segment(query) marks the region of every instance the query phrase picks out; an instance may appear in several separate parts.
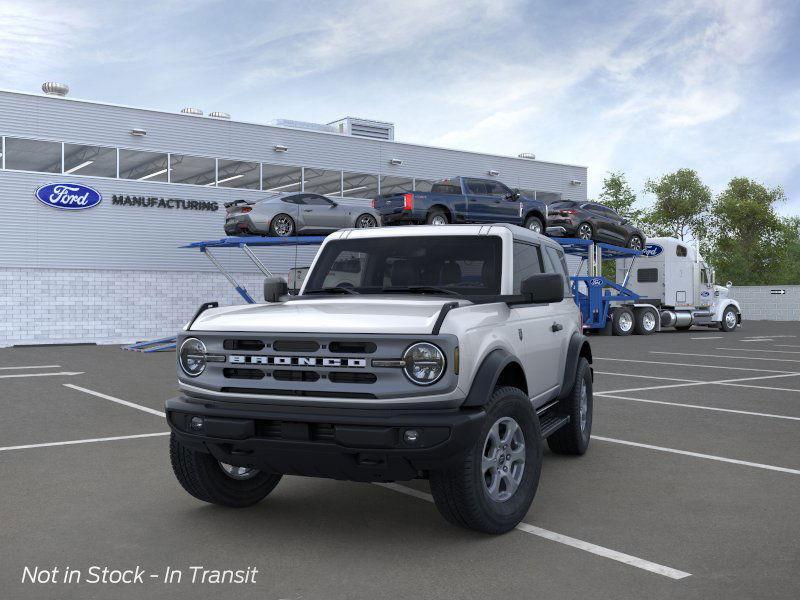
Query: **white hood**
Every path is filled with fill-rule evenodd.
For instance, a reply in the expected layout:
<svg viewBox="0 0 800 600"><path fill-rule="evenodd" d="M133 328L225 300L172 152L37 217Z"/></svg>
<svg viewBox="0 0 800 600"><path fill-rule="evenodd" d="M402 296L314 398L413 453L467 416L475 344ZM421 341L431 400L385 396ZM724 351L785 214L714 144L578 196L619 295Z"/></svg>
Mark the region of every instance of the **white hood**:
<svg viewBox="0 0 800 600"><path fill-rule="evenodd" d="M402 295L381 296L358 296L297 299L279 303L225 307L204 311L191 326L192 331L251 332L344 333L401 333L430 334L443 304L456 299L437 298Z"/></svg>

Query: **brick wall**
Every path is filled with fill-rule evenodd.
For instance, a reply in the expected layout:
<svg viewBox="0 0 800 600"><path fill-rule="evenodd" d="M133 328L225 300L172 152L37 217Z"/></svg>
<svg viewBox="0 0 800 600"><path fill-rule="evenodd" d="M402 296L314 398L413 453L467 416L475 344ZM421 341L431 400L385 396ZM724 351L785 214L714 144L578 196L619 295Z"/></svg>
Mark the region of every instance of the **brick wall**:
<svg viewBox="0 0 800 600"><path fill-rule="evenodd" d="M743 319L749 320L800 321L800 286L733 286L731 296L739 302L742 310ZM786 294L772 294L771 290L784 290Z"/></svg>
<svg viewBox="0 0 800 600"><path fill-rule="evenodd" d="M91 342L104 343L118 343L172 336L190 319L200 304L207 301L218 301L220 305L243 304L242 300L222 274L202 272L36 269L0 269L0 347L21 344ZM236 277L257 301L263 297L263 277L252 273L235 273Z"/></svg>

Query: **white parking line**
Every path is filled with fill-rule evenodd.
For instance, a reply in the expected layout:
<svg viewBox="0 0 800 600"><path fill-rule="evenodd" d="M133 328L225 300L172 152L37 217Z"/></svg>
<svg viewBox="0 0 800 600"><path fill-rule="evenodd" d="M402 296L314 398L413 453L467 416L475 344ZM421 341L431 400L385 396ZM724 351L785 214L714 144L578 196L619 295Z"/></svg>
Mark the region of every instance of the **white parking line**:
<svg viewBox="0 0 800 600"><path fill-rule="evenodd" d="M658 376L650 375L643 375L626 373L606 372L594 370L594 374L615 376L624 377L628 377L650 379L671 381L686 382L701 382L701 380L682 379L676 378Z"/></svg>
<svg viewBox="0 0 800 600"><path fill-rule="evenodd" d="M32 369L58 368L62 365L34 365L32 366L12 366L0 367L0 370L11 370Z"/></svg>
<svg viewBox="0 0 800 600"><path fill-rule="evenodd" d="M696 340L703 340L720 339L726 337L724 336L704 336L700 337L692 337L689 339Z"/></svg>
<svg viewBox="0 0 800 600"><path fill-rule="evenodd" d="M156 433L140 434L134 435L109 437L101 438L96 438L44 443L23 445L14 446L0 447L0 452L27 449L47 447L72 445L123 440L164 436L170 435L170 432L160 432Z"/></svg>
<svg viewBox="0 0 800 600"><path fill-rule="evenodd" d="M800 354L800 351L771 350L759 349L753 349L731 348L727 348L719 347L715 350L722 350L742 352L756 352L767 353L790 354Z"/></svg>
<svg viewBox="0 0 800 600"><path fill-rule="evenodd" d="M16 374L0 375L0 378L22 378L35 377L58 376L71 376L84 374L84 372L51 372L49 373L32 373Z"/></svg>
<svg viewBox="0 0 800 600"><path fill-rule="evenodd" d="M600 441L642 448L688 456L733 464L786 473L800 475L800 470L783 467L745 461L718 456L652 445L600 436L592 435L591 438Z"/></svg>
<svg viewBox="0 0 800 600"><path fill-rule="evenodd" d="M614 390L606 390L595 393L599 394L607 394L629 392L663 389L682 387L705 385L720 385L737 384L739 382L788 377L800 376L800 372L796 373L780 374L723 380L701 381L696 380L692 382L635 388L631 388ZM776 389L764 386L747 385L750 387L761 389Z"/></svg>
<svg viewBox="0 0 800 600"><path fill-rule="evenodd" d="M787 362L800 363L800 360L794 359L763 358L759 357L745 356L715 355L707 354L697 354L676 352L656 351L650 351L651 354L677 355L682 356L693 356L709 358L717 358L736 359L740 360L744 358L748 360L759 360L777 362Z"/></svg>
<svg viewBox="0 0 800 600"><path fill-rule="evenodd" d="M140 405L124 400L98 392L72 384L62 384L66 387L79 391L104 399L126 406L165 418L165 413L151 408Z"/></svg>
<svg viewBox="0 0 800 600"><path fill-rule="evenodd" d="M641 363L651 365L655 364L664 365L688 367L722 369L742 371L751 371L777 373L790 374L795 374L795 371L786 371L770 369L739 367L716 365L704 365L688 363L661 362L657 361L634 359L615 358L609 357L594 357L594 360L603 360L636 363ZM738 358L746 358L744 357L735 357Z"/></svg>
<svg viewBox="0 0 800 600"><path fill-rule="evenodd" d="M800 348L800 345L782 344L775 344L775 347L783 347Z"/></svg>
<svg viewBox="0 0 800 600"><path fill-rule="evenodd" d="M585 541L525 523L520 523L516 529L533 535L569 546L609 559L676 580L691 576L690 573L682 571L630 555L626 554ZM376 483L376 485L420 499L433 503L433 498L430 494L392 483Z"/></svg>
<svg viewBox="0 0 800 600"><path fill-rule="evenodd" d="M645 399L634 398L602 393L595 393L595 396L614 399L644 403L673 406L677 407L690 408L713 411L739 414L750 416L755 416L787 420L800 421L800 417L773 414L722 408L699 405Z"/></svg>

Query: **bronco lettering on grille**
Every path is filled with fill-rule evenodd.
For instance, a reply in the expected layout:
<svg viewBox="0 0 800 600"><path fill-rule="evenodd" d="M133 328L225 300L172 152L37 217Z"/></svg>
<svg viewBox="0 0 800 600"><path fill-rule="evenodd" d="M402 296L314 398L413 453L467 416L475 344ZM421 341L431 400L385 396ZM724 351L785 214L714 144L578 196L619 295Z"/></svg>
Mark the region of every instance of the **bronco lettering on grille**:
<svg viewBox="0 0 800 600"><path fill-rule="evenodd" d="M358 358L318 357L288 356L258 355L231 355L227 358L229 363L240 364L268 365L279 366L295 366L312 367L335 368L339 367L354 368L363 368L367 366L366 359Z"/></svg>

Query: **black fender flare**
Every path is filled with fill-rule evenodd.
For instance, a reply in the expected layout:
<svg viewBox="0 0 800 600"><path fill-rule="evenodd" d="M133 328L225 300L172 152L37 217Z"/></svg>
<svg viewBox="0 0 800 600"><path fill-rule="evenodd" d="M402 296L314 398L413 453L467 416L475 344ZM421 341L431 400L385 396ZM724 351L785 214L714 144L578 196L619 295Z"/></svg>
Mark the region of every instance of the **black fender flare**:
<svg viewBox="0 0 800 600"><path fill-rule="evenodd" d="M591 348L588 339L583 334L576 331L573 334L569 342L561 388L558 398L561 399L565 398L572 390L574 383L578 362L581 355L585 355L591 365L592 359Z"/></svg>
<svg viewBox="0 0 800 600"><path fill-rule="evenodd" d="M465 401L461 406L468 407L480 407L486 404L490 399L495 388L500 375L505 367L512 362L516 362L522 364L517 358L504 349L498 348L491 351L483 360L474 377L468 394Z"/></svg>

